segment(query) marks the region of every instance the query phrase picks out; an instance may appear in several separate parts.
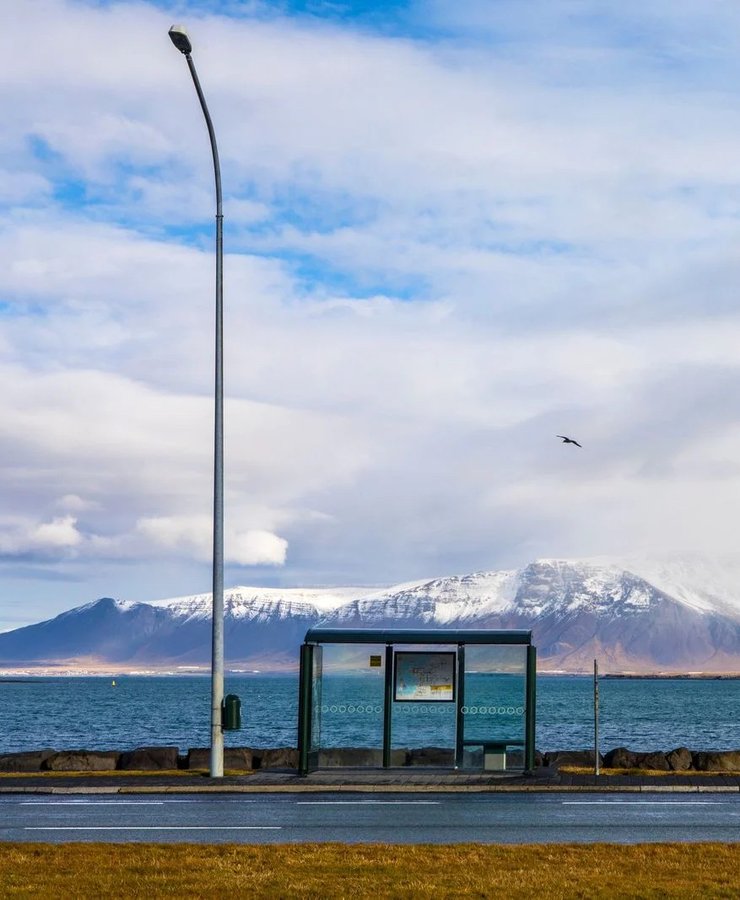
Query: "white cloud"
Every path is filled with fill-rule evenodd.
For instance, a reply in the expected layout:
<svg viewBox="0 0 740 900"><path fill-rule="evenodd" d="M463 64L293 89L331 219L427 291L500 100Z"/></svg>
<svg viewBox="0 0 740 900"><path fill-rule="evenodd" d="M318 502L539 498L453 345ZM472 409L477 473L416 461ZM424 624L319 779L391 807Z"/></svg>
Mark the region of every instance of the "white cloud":
<svg viewBox="0 0 740 900"><path fill-rule="evenodd" d="M78 546L82 540L82 536L76 528L77 520L72 515L53 519L50 523L43 523L36 527L31 534L32 542L40 547L61 548Z"/></svg>
<svg viewBox="0 0 740 900"><path fill-rule="evenodd" d="M153 517L140 519L136 524L137 531L145 538L169 550L194 554L197 559L206 562L212 559L212 521L207 517ZM276 535L266 530L248 530L240 533L232 528L227 530L224 541L224 562L247 566L279 566L285 564L288 542Z"/></svg>
<svg viewBox="0 0 740 900"><path fill-rule="evenodd" d="M86 500L75 494L67 494L58 499L54 505L60 508L75 513L79 513L85 511L99 509L99 504L93 501Z"/></svg>
<svg viewBox="0 0 740 900"><path fill-rule="evenodd" d="M174 517L151 517L141 519L136 523L136 527L143 537L170 550L183 550L195 553L200 560L207 560L211 552L211 530L210 523L207 517L178 518Z"/></svg>
<svg viewBox="0 0 740 900"><path fill-rule="evenodd" d="M261 530L253 530L233 535L231 545L226 547L227 560L248 566L263 565L277 566L284 565L286 561L288 542L284 539L270 532Z"/></svg>
<svg viewBox="0 0 740 900"><path fill-rule="evenodd" d="M7 556L19 556L27 554L58 555L63 556L79 547L84 538L77 528L77 519L69 515L62 517L56 517L47 522L10 521L0 525L0 554Z"/></svg>

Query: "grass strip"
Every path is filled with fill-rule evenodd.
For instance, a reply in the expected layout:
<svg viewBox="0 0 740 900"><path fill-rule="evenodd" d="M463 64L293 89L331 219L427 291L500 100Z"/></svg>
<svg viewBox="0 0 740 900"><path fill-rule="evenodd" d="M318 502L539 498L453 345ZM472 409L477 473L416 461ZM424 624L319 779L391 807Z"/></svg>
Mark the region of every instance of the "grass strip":
<svg viewBox="0 0 740 900"><path fill-rule="evenodd" d="M608 768L600 767L600 774L608 776L629 775L659 776L669 778L679 776L694 776L705 777L728 776L734 777L740 775L740 770L714 770L710 771L686 770L654 770L635 767L631 768ZM563 765L558 769L562 774L594 775L594 766Z"/></svg>
<svg viewBox="0 0 740 900"><path fill-rule="evenodd" d="M0 896L17 898L166 898L322 898L406 898L505 897L510 900L543 896L551 900L579 898L737 898L738 844L698 844L486 845L474 844L440 845L334 844L263 845L113 844L5 844L0 857Z"/></svg>
<svg viewBox="0 0 740 900"><path fill-rule="evenodd" d="M17 772L0 772L0 778L57 778L61 777L82 778L109 777L126 777L130 776L143 777L152 777L171 776L176 777L199 776L210 777L210 769L178 769L174 770L115 770L73 771L59 770L28 772L23 773ZM254 774L254 770L232 769L224 769L224 776L246 776Z"/></svg>

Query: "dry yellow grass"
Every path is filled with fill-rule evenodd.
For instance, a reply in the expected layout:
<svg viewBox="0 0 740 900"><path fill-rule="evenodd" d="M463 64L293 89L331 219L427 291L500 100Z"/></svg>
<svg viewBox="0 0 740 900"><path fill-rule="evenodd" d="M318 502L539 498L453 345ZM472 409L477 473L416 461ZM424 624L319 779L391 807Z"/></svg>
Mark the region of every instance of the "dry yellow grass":
<svg viewBox="0 0 740 900"><path fill-rule="evenodd" d="M346 845L335 844L254 845L70 844L63 845L5 844L0 859L0 896L18 898L163 898L316 898L322 900L374 898L402 898L505 897L509 900L540 897L556 900L579 898L738 898L738 844L558 845L511 846L466 844L444 846Z"/></svg>
<svg viewBox="0 0 740 900"><path fill-rule="evenodd" d="M688 770L680 771L650 770L638 768L608 768L600 767L600 774L608 776L623 775L636 775L672 777L679 776L736 776L740 775L740 771L734 770L722 770L706 771ZM574 766L560 766L560 772L565 774L594 775L594 767Z"/></svg>
<svg viewBox="0 0 740 900"><path fill-rule="evenodd" d="M30 772L32 773L4 772L0 773L0 778L56 778L61 777L84 778L141 776L145 777L172 776L176 777L197 775L202 776L209 776L210 772L206 769L178 769L174 770L111 770L89 771L67 771L63 770ZM224 776L241 776L254 774L254 770L240 770L224 769Z"/></svg>

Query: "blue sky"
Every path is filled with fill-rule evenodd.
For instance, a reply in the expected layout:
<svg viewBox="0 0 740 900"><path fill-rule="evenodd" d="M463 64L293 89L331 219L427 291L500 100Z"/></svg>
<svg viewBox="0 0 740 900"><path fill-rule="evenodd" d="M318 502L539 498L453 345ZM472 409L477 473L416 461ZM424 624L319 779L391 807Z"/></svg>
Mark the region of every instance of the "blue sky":
<svg viewBox="0 0 740 900"><path fill-rule="evenodd" d="M374 3L100 2L32 0L14 5L2 34L4 130L0 143L0 496L0 630L34 621L102 595L147 600L209 589L213 291L213 179L206 133L186 66L166 36L173 21L189 27L221 150L225 199L227 584L373 584L521 565L536 557L733 551L740 503L738 388L740 200L740 11L728 1L601 4L587 0ZM584 450L559 445L556 433L575 434Z"/></svg>

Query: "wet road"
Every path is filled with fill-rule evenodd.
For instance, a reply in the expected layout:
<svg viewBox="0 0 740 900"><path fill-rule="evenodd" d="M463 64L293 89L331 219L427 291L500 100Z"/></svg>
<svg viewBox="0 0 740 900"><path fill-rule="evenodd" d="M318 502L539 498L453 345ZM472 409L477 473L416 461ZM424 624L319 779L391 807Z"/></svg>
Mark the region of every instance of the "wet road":
<svg viewBox="0 0 740 900"><path fill-rule="evenodd" d="M242 843L290 843L322 841L412 843L502 843L708 841L736 842L740 840L740 794L546 793L433 794L326 793L248 794L51 796L7 795L0 797L0 841L60 841Z"/></svg>

